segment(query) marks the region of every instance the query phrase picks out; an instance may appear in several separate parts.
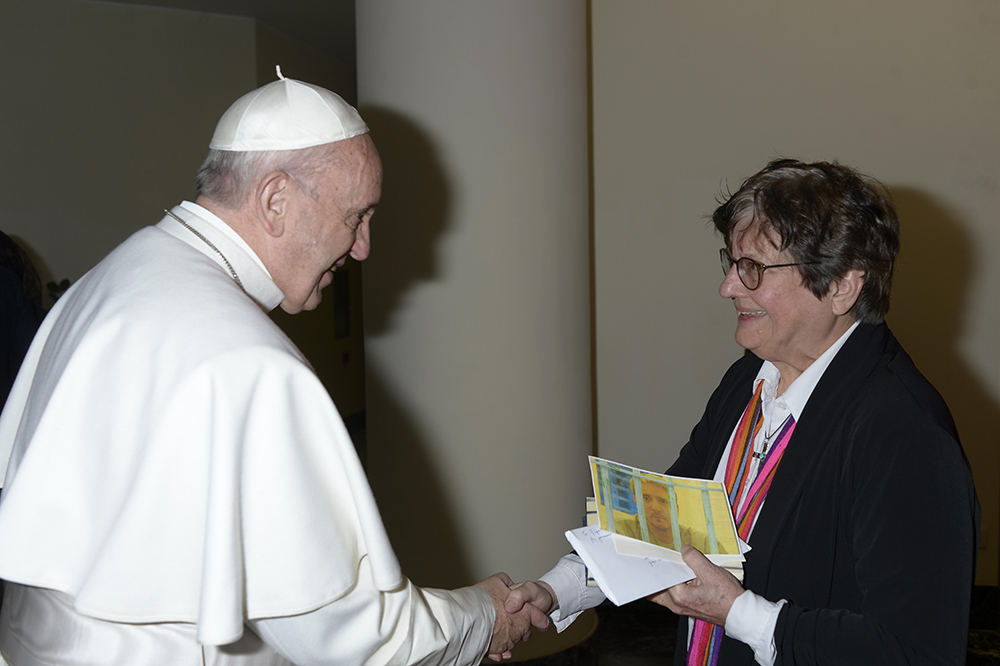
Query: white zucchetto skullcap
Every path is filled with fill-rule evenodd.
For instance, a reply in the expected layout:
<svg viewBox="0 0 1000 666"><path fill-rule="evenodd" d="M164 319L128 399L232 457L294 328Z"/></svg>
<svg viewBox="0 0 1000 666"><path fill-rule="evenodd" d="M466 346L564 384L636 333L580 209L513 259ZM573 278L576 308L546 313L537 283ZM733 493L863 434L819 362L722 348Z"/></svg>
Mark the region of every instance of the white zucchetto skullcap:
<svg viewBox="0 0 1000 666"><path fill-rule="evenodd" d="M300 149L343 140L366 133L369 129L356 110L336 94L320 87L283 77L276 67L279 80L252 91L239 99L222 115L209 146L213 149L225 151L279 151Z"/></svg>

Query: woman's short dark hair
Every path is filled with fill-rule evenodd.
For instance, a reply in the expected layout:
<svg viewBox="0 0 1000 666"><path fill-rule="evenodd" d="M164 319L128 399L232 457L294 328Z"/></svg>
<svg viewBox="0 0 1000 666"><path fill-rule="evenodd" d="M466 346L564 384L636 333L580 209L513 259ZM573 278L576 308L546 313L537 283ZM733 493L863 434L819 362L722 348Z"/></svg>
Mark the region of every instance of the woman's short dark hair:
<svg viewBox="0 0 1000 666"><path fill-rule="evenodd" d="M733 226L749 217L761 232L771 232L777 241L779 251L788 249L795 261L804 265L798 267L806 286L819 298L827 294L832 283L854 268L864 272L864 284L852 311L861 323L881 323L888 309L894 261L899 249L898 220L888 189L876 180L838 163L819 162L810 164L790 159L774 160L759 172L744 181L737 192L721 203L713 215L713 222L730 246Z"/></svg>

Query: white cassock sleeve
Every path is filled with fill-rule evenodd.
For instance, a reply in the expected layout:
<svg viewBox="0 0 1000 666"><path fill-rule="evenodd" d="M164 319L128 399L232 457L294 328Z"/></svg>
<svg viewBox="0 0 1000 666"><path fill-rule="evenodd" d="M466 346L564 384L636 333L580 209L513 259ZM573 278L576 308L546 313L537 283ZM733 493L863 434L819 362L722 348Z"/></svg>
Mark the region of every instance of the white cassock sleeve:
<svg viewBox="0 0 1000 666"><path fill-rule="evenodd" d="M485 655L491 638L495 612L491 597L485 590L475 587L446 590L419 588L406 579L397 590L380 592L373 584L366 557L361 563L357 585L340 598L312 612L286 617L258 619L249 622L254 631L280 655L300 666L329 665L400 666L417 664L464 665L478 664Z"/></svg>

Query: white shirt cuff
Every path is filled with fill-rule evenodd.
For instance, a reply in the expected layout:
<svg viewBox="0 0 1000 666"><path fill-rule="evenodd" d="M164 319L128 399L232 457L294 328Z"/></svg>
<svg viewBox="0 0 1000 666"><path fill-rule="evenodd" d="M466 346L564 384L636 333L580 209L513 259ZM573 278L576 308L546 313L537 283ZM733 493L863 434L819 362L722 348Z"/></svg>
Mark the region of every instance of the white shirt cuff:
<svg viewBox="0 0 1000 666"><path fill-rule="evenodd" d="M549 615L559 633L566 629L585 610L595 607L604 601L606 597L599 587L587 587L586 567L579 556L571 553L561 558L554 568L538 579L549 584L555 593L560 607Z"/></svg>
<svg viewBox="0 0 1000 666"><path fill-rule="evenodd" d="M786 600L772 602L748 590L735 600L726 618L725 634L752 647L756 662L762 666L774 666L776 655L774 632L779 613Z"/></svg>

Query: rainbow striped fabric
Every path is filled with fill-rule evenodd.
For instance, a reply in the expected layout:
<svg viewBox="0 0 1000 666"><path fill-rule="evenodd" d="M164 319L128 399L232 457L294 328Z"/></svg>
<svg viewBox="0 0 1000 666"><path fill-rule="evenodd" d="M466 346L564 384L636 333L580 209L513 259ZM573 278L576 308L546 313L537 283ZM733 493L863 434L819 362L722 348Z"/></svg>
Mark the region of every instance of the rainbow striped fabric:
<svg viewBox="0 0 1000 666"><path fill-rule="evenodd" d="M756 516L768 491L776 469L795 427L795 420L790 416L780 427L773 444L769 449L765 447L758 472L747 490L748 472L754 457L753 444L762 426L762 416L761 395L764 382L761 381L742 416L735 433L725 473L725 484L734 513L738 533L741 539L748 540ZM696 618L686 660L687 666L716 666L725 628Z"/></svg>

